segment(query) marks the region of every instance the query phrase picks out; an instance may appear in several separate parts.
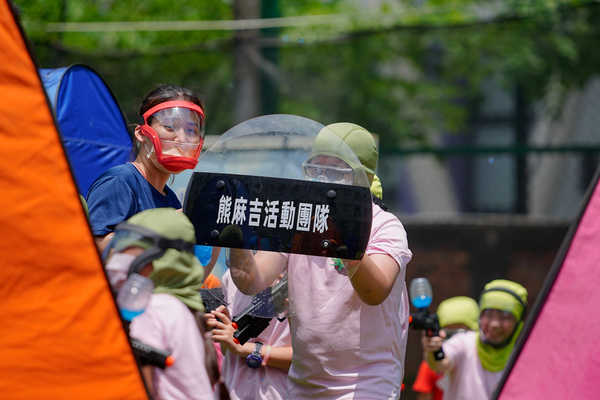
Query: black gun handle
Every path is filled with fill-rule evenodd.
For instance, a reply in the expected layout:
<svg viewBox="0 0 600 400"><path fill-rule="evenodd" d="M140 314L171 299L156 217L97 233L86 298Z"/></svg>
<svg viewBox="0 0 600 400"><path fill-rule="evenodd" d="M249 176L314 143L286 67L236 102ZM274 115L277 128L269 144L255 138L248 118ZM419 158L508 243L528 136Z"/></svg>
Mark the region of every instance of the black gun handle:
<svg viewBox="0 0 600 400"><path fill-rule="evenodd" d="M137 357L142 365L149 365L157 367L161 369L165 369L173 364L175 360L170 354L169 352L160 350L146 344L134 338L130 338L130 340L134 355Z"/></svg>
<svg viewBox="0 0 600 400"><path fill-rule="evenodd" d="M235 328L236 330L234 333L234 341L237 340L239 345L244 345L250 338L254 338L261 334L269 325L272 319L272 318L253 317L246 314L243 318L234 317Z"/></svg>
<svg viewBox="0 0 600 400"><path fill-rule="evenodd" d="M427 328L426 331L426 335L429 337L438 336L440 335L438 326L434 326L433 328ZM445 358L445 355L442 347L440 349L434 352L434 360L439 361Z"/></svg>

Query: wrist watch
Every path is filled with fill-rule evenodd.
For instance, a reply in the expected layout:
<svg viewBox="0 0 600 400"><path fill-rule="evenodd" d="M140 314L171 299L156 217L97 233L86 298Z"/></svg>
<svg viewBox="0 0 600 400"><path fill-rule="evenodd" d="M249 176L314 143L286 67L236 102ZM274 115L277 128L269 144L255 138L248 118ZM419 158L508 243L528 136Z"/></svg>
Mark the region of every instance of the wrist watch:
<svg viewBox="0 0 600 400"><path fill-rule="evenodd" d="M251 354L247 356L246 360L246 364L251 368L255 369L260 367L262 363L261 350L261 349L263 345L261 342L255 342L255 346L254 350Z"/></svg>

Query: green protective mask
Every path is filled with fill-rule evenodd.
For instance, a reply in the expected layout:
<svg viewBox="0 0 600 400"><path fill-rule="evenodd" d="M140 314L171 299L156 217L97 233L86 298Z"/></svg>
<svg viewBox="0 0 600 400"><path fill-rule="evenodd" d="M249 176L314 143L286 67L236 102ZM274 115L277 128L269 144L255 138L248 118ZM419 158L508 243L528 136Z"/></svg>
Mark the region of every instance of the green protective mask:
<svg viewBox="0 0 600 400"><path fill-rule="evenodd" d="M377 175L375 175L374 174L372 183L370 189L371 193L376 197L380 199L382 199L383 195L383 192L381 183Z"/></svg>
<svg viewBox="0 0 600 400"><path fill-rule="evenodd" d="M494 309L511 312L515 317L517 321L521 320L525 312L525 308L527 304L527 298L528 292L523 286L513 281L499 279L490 282L484 286L484 290L480 298L479 304L480 310L490 309Z"/></svg>
<svg viewBox="0 0 600 400"><path fill-rule="evenodd" d="M368 180L368 186L370 186L373 180L378 158L378 152L375 141L372 134L365 129L358 125L350 123L343 122L329 125L322 129L315 140L311 153L310 158L318 156L330 156L339 158L346 162L355 172L355 177L358 176L357 171L364 171Z"/></svg>
<svg viewBox="0 0 600 400"><path fill-rule="evenodd" d="M436 311L439 321L441 327L447 326L453 324L463 324L473 331L477 331L479 327L479 307L476 301L470 297L462 296L457 296L445 300L440 303Z"/></svg>
<svg viewBox="0 0 600 400"><path fill-rule="evenodd" d="M164 293L172 295L180 300L189 307L203 312L204 308L199 291L202 285L202 280L204 276L204 270L193 252L181 251L169 248L162 256L152 261L153 271L149 277L155 284L154 293ZM193 225L185 215L172 208L158 208L143 211L130 218L128 223L146 228L168 239L179 239L195 245L195 231Z"/></svg>
<svg viewBox="0 0 600 400"><path fill-rule="evenodd" d="M517 339L524 325L523 319L526 309L528 292L523 286L513 281L499 279L488 283L485 286L479 302L480 310L493 309L511 312L515 316L517 323L515 330L505 346L499 347L480 342L480 333L477 334L476 343L478 355L483 367L487 370L494 372L501 371L506 365L511 354Z"/></svg>
<svg viewBox="0 0 600 400"><path fill-rule="evenodd" d="M476 338L476 347L478 355L484 369L493 372L497 372L503 370L507 363L511 354L517 339L523 327L523 322L519 322L514 331L508 344L502 347L496 347L482 342L480 338L480 332L477 333Z"/></svg>

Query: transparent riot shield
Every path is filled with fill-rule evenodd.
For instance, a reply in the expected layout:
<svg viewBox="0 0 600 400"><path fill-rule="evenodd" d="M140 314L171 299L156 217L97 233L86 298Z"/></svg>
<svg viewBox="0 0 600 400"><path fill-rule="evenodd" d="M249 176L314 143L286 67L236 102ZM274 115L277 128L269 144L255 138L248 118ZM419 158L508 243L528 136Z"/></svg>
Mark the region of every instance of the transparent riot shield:
<svg viewBox="0 0 600 400"><path fill-rule="evenodd" d="M227 131L203 154L189 181L184 202L184 211L196 228L197 244L227 249L225 263L235 284L243 293L255 296L245 313L259 317L284 317L299 313L298 301L305 295L316 294L326 302L335 302L336 293L348 285L366 248L370 234L372 207L368 178L356 155L339 135L317 122L297 115L265 115L243 122Z"/></svg>

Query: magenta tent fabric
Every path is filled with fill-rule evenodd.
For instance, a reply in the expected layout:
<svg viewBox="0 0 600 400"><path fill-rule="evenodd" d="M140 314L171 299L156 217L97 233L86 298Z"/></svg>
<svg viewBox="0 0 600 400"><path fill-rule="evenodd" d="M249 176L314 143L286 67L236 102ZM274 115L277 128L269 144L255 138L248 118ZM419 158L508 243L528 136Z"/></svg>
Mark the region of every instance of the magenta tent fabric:
<svg viewBox="0 0 600 400"><path fill-rule="evenodd" d="M600 399L600 347L597 342L600 331L600 187L597 176L588 192L578 221L574 223L565 240L527 324L505 373L504 385L499 388L498 400Z"/></svg>

